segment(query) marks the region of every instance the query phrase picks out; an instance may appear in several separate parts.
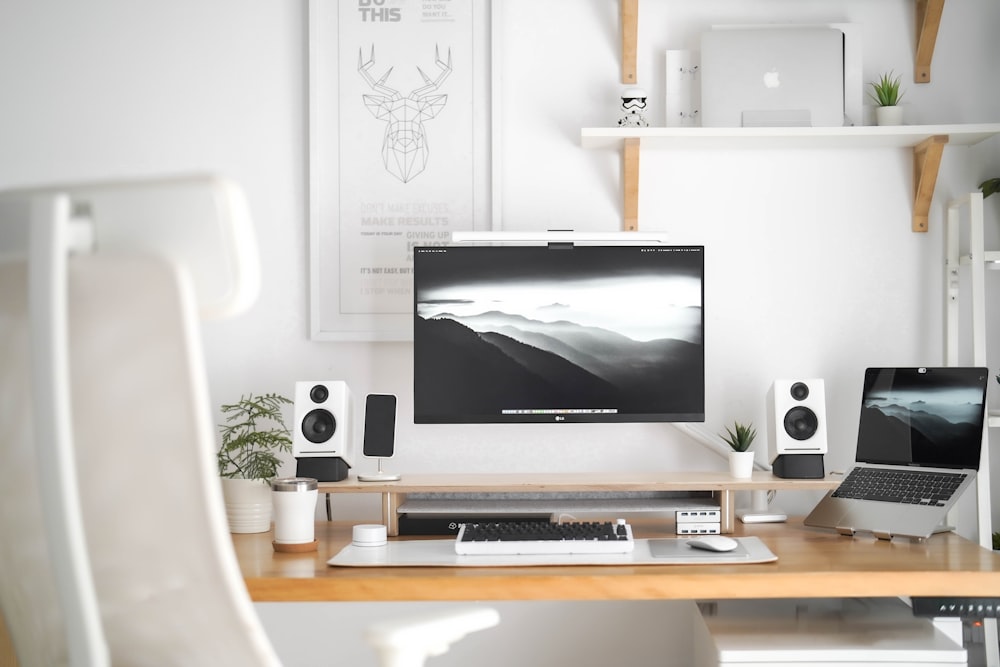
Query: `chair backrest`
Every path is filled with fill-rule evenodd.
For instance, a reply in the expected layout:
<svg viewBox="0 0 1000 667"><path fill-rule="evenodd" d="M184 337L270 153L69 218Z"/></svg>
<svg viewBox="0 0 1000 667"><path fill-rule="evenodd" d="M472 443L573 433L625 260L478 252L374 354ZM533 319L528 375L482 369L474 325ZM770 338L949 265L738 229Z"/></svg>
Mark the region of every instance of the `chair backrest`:
<svg viewBox="0 0 1000 667"><path fill-rule="evenodd" d="M0 488L0 605L21 664L68 664L68 650L45 532L41 500L44 476L37 470L31 414L30 349L31 330L27 314L27 262L0 262L0 466L5 478Z"/></svg>
<svg viewBox="0 0 1000 667"><path fill-rule="evenodd" d="M245 201L239 188L224 179L203 176L0 192L0 466L8 478L0 489L0 605L19 659L25 664L278 664L242 583L228 533L214 461L214 435L196 314L229 315L250 304L257 290L257 259ZM89 249L99 249L62 260L72 247ZM72 465L69 478L60 457L46 452L64 453ZM55 484L55 469L69 484ZM60 503L51 503L54 488L59 489ZM68 332L62 345L63 318Z"/></svg>
<svg viewBox="0 0 1000 667"><path fill-rule="evenodd" d="M61 528L42 498L52 490L51 465L39 459L39 401L32 358L39 330L29 302L32 274L27 255L0 244L0 472L0 609L21 665L104 664L198 667L204 665L276 666L280 663L255 612L241 576L226 521L215 457L215 436L197 322L197 311L229 312L233 303L246 301L246 290L226 287L232 268L215 285L223 285L207 303L198 281L172 253L162 256L145 247L137 250L114 249L71 257L67 267L68 388L76 494L84 541L84 587L93 590L99 622L94 624L100 649L82 656L72 648L81 605L67 604L51 530ZM375 636L384 664L418 665L463 634L497 622L478 608L413 621L421 641L399 636L396 626ZM26 235L6 235L24 246ZM0 242L8 231L0 218Z"/></svg>
<svg viewBox="0 0 1000 667"><path fill-rule="evenodd" d="M80 497L89 559L111 662L132 665L275 665L279 663L255 614L243 584L228 533L214 458L214 431L196 326L193 293L185 275L165 260L152 256L90 256L75 258L69 264L69 305L71 397ZM9 470L15 483L0 485L0 521L6 538L0 548L0 599L19 659L24 665L67 663L37 495L45 490L45 473L34 464L25 348L31 335L24 305L24 267L15 261L0 267L0 339L2 346L3 435L0 444L0 469Z"/></svg>

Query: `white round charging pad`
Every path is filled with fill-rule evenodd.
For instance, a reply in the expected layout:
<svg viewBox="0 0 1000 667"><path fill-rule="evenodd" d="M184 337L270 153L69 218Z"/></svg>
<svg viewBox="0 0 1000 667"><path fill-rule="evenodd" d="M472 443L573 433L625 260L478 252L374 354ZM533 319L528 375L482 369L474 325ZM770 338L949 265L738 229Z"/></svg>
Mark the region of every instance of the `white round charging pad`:
<svg viewBox="0 0 1000 667"><path fill-rule="evenodd" d="M352 545L357 546L367 547L374 546L383 546L387 544L387 537L386 526L379 524L362 524L353 526L352 541Z"/></svg>

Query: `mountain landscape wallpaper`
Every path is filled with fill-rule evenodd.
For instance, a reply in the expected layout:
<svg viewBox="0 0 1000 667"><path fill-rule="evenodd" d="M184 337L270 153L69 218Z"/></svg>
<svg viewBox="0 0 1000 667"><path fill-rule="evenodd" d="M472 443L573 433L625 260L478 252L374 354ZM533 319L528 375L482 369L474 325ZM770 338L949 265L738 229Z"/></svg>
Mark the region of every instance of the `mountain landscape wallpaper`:
<svg viewBox="0 0 1000 667"><path fill-rule="evenodd" d="M700 248L577 247L565 251L540 247L461 247L415 254L414 383L415 420L419 423L526 421L683 421L704 419L703 254Z"/></svg>
<svg viewBox="0 0 1000 667"><path fill-rule="evenodd" d="M986 375L981 369L939 368L921 373L916 369L883 370L877 373L870 370L862 403L858 449L858 460L874 463L911 463L947 467L977 468L979 463L983 421Z"/></svg>

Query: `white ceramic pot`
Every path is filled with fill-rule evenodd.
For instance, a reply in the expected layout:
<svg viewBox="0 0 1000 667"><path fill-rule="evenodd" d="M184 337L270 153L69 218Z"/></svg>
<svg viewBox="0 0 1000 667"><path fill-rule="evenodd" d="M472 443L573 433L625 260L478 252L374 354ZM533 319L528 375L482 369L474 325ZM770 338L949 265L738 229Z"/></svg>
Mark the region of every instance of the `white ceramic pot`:
<svg viewBox="0 0 1000 667"><path fill-rule="evenodd" d="M269 531L271 526L272 510L271 484L266 480L254 480L221 478L222 488L227 518L231 533L259 533Z"/></svg>
<svg viewBox="0 0 1000 667"><path fill-rule="evenodd" d="M876 116L876 121L878 126L895 126L902 125L903 115L903 108L897 105L895 106L880 106L875 108Z"/></svg>
<svg viewBox="0 0 1000 667"><path fill-rule="evenodd" d="M752 476L754 460L754 452L749 450L744 452L731 451L729 454L730 473L732 477L742 479L750 478Z"/></svg>

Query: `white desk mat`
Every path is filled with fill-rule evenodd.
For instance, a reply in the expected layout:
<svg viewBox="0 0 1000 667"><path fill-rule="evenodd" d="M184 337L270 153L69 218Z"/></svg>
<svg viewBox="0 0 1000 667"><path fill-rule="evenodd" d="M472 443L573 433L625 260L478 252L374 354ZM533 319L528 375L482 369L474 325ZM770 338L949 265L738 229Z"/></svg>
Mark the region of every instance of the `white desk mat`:
<svg viewBox="0 0 1000 667"><path fill-rule="evenodd" d="M489 556L485 555L457 555L454 549L454 539L420 540L393 540L383 546L367 547L348 545L326 562L332 566L353 567L484 567L548 566L559 565L640 565L765 563L778 559L758 537L734 537L740 544L735 550L728 552L713 552L692 548L685 543L692 538L635 539L634 551L626 554L520 555Z"/></svg>

